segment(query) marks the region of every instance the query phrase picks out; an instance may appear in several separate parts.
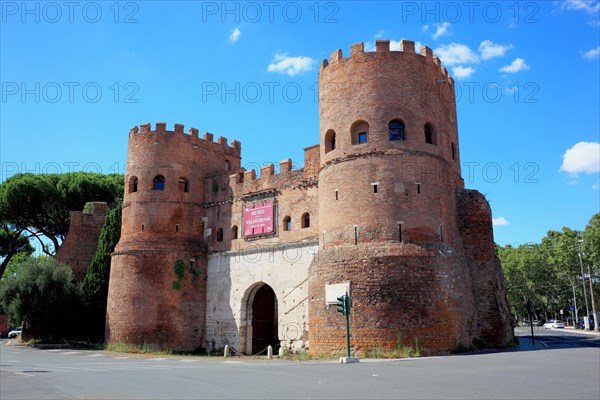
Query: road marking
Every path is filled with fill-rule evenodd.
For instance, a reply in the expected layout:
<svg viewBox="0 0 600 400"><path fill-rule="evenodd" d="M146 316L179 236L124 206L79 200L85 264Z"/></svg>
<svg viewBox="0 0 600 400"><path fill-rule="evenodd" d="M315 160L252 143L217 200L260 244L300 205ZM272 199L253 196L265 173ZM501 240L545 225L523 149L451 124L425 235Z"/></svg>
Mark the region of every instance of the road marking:
<svg viewBox="0 0 600 400"><path fill-rule="evenodd" d="M14 372L15 375L30 377L35 377L36 375L28 373L22 372Z"/></svg>

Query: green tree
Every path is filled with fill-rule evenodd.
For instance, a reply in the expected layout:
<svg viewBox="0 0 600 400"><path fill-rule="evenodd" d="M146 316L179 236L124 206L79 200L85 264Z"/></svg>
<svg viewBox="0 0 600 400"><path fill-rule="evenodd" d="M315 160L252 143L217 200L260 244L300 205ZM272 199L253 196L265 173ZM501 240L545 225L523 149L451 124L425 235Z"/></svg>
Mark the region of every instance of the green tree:
<svg viewBox="0 0 600 400"><path fill-rule="evenodd" d="M28 237L24 236L22 232L11 228L8 224L2 223L0 226L0 257L4 258L0 264L0 279L2 278L12 258L19 253L32 254L34 249L29 242Z"/></svg>
<svg viewBox="0 0 600 400"><path fill-rule="evenodd" d="M39 240L44 252L51 256L53 252L47 249L45 244L40 236L44 236L51 241L55 250L59 247L69 228L70 212L82 210L85 204L90 201L104 201L111 204L123 195L123 176L115 174L110 175L82 172L74 172L63 174L45 174L41 175L27 174L18 174L9 178L0 185L0 216L3 221L11 225L15 230L25 232L29 235Z"/></svg>
<svg viewBox="0 0 600 400"><path fill-rule="evenodd" d="M8 277L2 283L0 290L0 303L8 315L9 323L14 326L22 324L24 339L33 338L56 340L71 337L75 324L75 317L78 313L80 292L79 286L74 283L71 269L67 266L56 262L53 258L41 257L36 258L28 257L21 263L16 274Z"/></svg>
<svg viewBox="0 0 600 400"><path fill-rule="evenodd" d="M118 204L108 212L100 235L97 250L88 268L82 284L82 294L85 301L86 309L86 317L88 321L86 325L88 330L87 336L96 339L102 339L104 332L111 257L110 256L119 240L121 228L121 204Z"/></svg>

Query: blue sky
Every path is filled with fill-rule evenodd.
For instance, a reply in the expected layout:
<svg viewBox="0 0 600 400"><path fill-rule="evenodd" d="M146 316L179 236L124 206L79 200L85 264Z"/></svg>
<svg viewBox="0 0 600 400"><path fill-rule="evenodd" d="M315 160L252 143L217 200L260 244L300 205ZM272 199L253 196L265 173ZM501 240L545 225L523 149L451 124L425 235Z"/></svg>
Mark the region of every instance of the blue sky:
<svg viewBox="0 0 600 400"><path fill-rule="evenodd" d="M477 189L486 195L493 209L496 242L502 245L538 242L549 229L582 229L593 214L600 211L599 171L600 167L600 64L600 5L598 1L571 1L553 2L418 2L407 1L241 2L151 1L129 2L39 2L3 1L0 40L1 119L0 124L0 182L18 172L66 172L73 170L124 172L129 128L144 123L166 122L169 130L175 122L242 142L243 165L250 168L291 158L299 168L303 162L303 148L318 143L317 69L320 62L338 48L348 55L351 43L363 41L369 50L376 39L392 39L392 50L402 38L431 47L456 79L462 173L467 187Z"/></svg>

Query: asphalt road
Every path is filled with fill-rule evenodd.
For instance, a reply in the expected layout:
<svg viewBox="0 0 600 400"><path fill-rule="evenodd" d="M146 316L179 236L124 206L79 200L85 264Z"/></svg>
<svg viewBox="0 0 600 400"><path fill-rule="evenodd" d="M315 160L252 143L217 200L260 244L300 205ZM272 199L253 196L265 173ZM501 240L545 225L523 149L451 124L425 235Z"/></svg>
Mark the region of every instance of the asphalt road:
<svg viewBox="0 0 600 400"><path fill-rule="evenodd" d="M533 348L527 337L523 337L521 348L510 351L387 361L362 360L359 364L340 364L333 362L297 362L273 360L221 359L170 357L138 358L114 353L63 349L43 350L3 343L0 347L0 396L1 400L20 399L197 399L212 398L239 399L253 398L268 399L315 399L319 398L362 399L380 398L399 399L600 399L600 336L541 330L538 344Z"/></svg>

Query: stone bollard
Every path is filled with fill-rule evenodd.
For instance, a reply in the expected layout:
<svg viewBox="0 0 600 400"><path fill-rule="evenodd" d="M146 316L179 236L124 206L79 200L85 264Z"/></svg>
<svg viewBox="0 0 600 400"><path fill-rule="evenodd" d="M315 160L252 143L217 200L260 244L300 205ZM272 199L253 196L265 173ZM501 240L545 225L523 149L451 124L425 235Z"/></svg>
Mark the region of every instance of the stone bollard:
<svg viewBox="0 0 600 400"><path fill-rule="evenodd" d="M280 347L279 350L278 354L279 358L280 358L284 357L285 353L285 351L284 347Z"/></svg>
<svg viewBox="0 0 600 400"><path fill-rule="evenodd" d="M267 349L267 355L268 359L272 359L273 357L273 349L271 345L269 345Z"/></svg>
<svg viewBox="0 0 600 400"><path fill-rule="evenodd" d="M225 345L224 350L224 357L229 357L230 353L229 345Z"/></svg>

